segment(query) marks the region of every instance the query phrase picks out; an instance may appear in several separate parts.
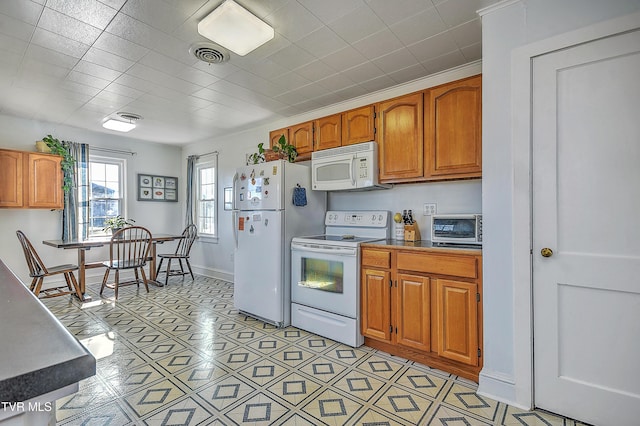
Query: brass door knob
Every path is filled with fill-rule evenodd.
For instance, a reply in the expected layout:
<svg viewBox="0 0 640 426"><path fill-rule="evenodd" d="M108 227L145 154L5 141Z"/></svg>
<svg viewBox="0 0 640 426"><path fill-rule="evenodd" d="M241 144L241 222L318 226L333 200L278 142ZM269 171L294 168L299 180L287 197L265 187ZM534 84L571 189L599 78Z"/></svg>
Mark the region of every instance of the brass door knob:
<svg viewBox="0 0 640 426"><path fill-rule="evenodd" d="M541 249L541 255L544 257L550 257L554 254L553 253L552 249L546 247Z"/></svg>

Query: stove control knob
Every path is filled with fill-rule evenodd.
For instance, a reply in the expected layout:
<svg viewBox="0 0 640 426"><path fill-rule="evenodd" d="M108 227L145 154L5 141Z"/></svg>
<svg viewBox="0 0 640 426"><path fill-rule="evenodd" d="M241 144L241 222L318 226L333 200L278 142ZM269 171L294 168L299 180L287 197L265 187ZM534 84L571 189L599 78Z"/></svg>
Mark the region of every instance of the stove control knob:
<svg viewBox="0 0 640 426"><path fill-rule="evenodd" d="M383 220L383 215L379 215L378 218L378 220L382 222Z"/></svg>

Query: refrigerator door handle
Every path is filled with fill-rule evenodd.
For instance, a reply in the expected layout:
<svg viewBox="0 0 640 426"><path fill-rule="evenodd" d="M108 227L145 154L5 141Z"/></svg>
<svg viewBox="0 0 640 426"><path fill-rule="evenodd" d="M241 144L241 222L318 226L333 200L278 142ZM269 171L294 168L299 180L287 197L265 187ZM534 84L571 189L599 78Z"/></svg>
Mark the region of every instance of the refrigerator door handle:
<svg viewBox="0 0 640 426"><path fill-rule="evenodd" d="M237 210L236 199L236 184L238 180L238 173L235 173L233 178L232 185L232 210Z"/></svg>
<svg viewBox="0 0 640 426"><path fill-rule="evenodd" d="M233 226L232 230L234 238L235 246L235 248L238 248L238 234L237 223L238 213L240 213L236 210L233 210L232 215Z"/></svg>

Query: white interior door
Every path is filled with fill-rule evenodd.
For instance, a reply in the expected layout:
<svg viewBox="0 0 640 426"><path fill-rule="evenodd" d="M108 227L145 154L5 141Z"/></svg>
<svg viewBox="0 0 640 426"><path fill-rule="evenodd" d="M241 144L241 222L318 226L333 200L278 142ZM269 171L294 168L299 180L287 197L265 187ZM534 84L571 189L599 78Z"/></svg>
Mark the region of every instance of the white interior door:
<svg viewBox="0 0 640 426"><path fill-rule="evenodd" d="M637 425L640 420L640 31L636 30L541 56L533 61L533 271L535 406L598 425ZM554 253L548 258L541 255L542 248L550 248Z"/></svg>

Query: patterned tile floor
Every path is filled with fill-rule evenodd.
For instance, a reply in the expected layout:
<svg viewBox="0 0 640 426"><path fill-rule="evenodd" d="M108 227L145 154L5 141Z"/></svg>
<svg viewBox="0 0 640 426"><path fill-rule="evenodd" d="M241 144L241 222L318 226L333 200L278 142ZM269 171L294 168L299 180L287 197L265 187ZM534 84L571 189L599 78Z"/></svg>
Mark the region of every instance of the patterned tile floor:
<svg viewBox="0 0 640 426"><path fill-rule="evenodd" d="M121 288L119 300L101 299L95 290L100 286L92 284L89 289L95 301L83 305L67 296L43 301L69 330L91 350L98 360L96 376L81 382L79 392L56 402L57 425L280 425L284 426L351 425L381 426L386 425L559 425L576 426L580 423L539 411L526 412L475 394L476 384L441 371L366 347L355 349L292 327L279 329L238 313L233 306L233 284L198 276L195 281L172 278L165 288L151 286L149 294L133 286Z"/></svg>

